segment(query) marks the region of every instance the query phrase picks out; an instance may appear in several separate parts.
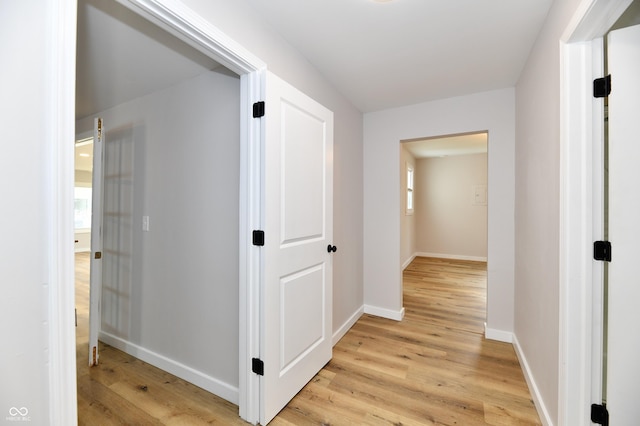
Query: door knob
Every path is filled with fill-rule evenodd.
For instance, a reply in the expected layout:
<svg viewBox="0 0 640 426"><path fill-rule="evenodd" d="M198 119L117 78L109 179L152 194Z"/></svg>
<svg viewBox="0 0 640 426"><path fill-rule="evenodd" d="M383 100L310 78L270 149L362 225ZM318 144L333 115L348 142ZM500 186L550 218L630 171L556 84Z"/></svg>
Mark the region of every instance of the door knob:
<svg viewBox="0 0 640 426"><path fill-rule="evenodd" d="M335 252L337 251L337 247L334 245L329 244L327 248L327 251L330 253Z"/></svg>

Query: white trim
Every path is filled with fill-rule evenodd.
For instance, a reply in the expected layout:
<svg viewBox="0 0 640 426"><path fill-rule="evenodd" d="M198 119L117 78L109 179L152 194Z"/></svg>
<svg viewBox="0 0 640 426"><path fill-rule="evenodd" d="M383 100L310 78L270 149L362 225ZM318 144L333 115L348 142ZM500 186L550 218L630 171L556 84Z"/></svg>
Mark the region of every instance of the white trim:
<svg viewBox="0 0 640 426"><path fill-rule="evenodd" d="M263 162L262 149L262 120L252 120L252 106L254 102L264 99L264 71L258 71L240 76L242 90L241 105L240 188L240 220L239 323L246 326L239 328L239 414L241 418L256 425L259 420L259 400L260 394L259 377L252 373L251 362L252 358L260 358L260 295L262 268L262 249L252 245L252 230L262 229L262 214L263 210L262 195L262 166ZM248 141L261 141L249 145Z"/></svg>
<svg viewBox="0 0 640 426"><path fill-rule="evenodd" d="M414 172L415 166L409 162L405 162L405 175L404 179L405 183L405 215L409 216L414 214L415 198L414 194L415 170ZM411 209L408 205L409 203L409 194L411 191ZM409 172L411 175L411 181L409 181Z"/></svg>
<svg viewBox="0 0 640 426"><path fill-rule="evenodd" d="M364 313L364 304L349 318L347 320L338 330L334 332L332 339L332 345L335 346L339 341L353 326Z"/></svg>
<svg viewBox="0 0 640 426"><path fill-rule="evenodd" d="M598 349L602 323L598 295L602 285L601 272L592 260L592 243L598 235L598 216L602 208L601 189L599 182L599 128L592 125L602 120L595 100L591 96L592 79L601 77L602 49L592 40L602 37L629 5L632 0L582 0L560 41L561 69L560 90L561 94L560 185L559 345L558 425L590 424L589 405L597 401L601 385L599 375L602 354Z"/></svg>
<svg viewBox="0 0 640 426"><path fill-rule="evenodd" d="M513 346L520 364L531 395L539 416L544 426L553 426L553 423L535 380L525 356L515 335L513 335ZM576 424L591 424L589 423L573 423Z"/></svg>
<svg viewBox="0 0 640 426"><path fill-rule="evenodd" d="M401 321L404 317L405 311L404 307L397 311L379 307L364 304L364 313L397 321Z"/></svg>
<svg viewBox="0 0 640 426"><path fill-rule="evenodd" d="M51 168L49 174L48 200L50 215L48 226L50 232L46 239L50 258L48 269L48 376L49 387L48 424L75 425L77 421L76 345L75 340L75 300L73 238L74 227L73 218L74 155L75 125L74 121L75 101L75 56L77 3L61 0L47 1L48 41L46 69L50 71L45 86L49 89L47 111L49 131L43 136L48 142Z"/></svg>
<svg viewBox="0 0 640 426"><path fill-rule="evenodd" d="M187 381L224 399L234 404L238 404L239 398L239 389L193 368L179 362L140 346L108 333L100 332L99 336L101 341L132 356L148 363Z"/></svg>
<svg viewBox="0 0 640 426"><path fill-rule="evenodd" d="M506 331L488 328L485 322L485 338L489 340L493 340L508 343L512 343L514 336L512 332L508 332Z"/></svg>
<svg viewBox="0 0 640 426"><path fill-rule="evenodd" d="M115 0L117 1L203 53L240 75L248 73L267 67L262 61L210 23L179 0Z"/></svg>
<svg viewBox="0 0 640 426"><path fill-rule="evenodd" d="M473 256L452 254L436 253L420 252L414 253L414 257L429 257L446 259L463 260L487 262L487 257L479 256Z"/></svg>
<svg viewBox="0 0 640 426"><path fill-rule="evenodd" d="M409 257L409 259L402 264L402 271L404 271L411 263L417 256L416 252Z"/></svg>
<svg viewBox="0 0 640 426"><path fill-rule="evenodd" d="M559 424L589 424L584 407L590 403L592 385L590 381L591 361L588 357L591 353L591 337L586 330L591 322L591 310L590 289L594 279L592 275L590 249L593 239L592 195L593 187L591 148L593 143L590 123L582 120L592 115L590 95L583 90L592 79L591 66L591 51L589 42L565 46L562 76L564 82L562 119L560 165L561 186L560 191L560 244L559 339Z"/></svg>

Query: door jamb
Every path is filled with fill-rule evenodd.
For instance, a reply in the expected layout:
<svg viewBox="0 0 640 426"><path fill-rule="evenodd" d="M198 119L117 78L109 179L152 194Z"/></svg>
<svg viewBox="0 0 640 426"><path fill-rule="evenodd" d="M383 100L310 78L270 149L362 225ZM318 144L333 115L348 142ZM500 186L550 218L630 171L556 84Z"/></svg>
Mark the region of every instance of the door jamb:
<svg viewBox="0 0 640 426"><path fill-rule="evenodd" d="M260 251L251 245L250 229L260 229L262 221L262 193L263 135L260 120L252 120L252 104L262 99L266 66L262 61L183 4L172 0L115 0L241 75L240 156L239 315L239 397L240 417L255 424L259 419L259 378L250 372L251 357L259 357L259 317ZM53 50L49 63L54 72L50 77L51 99L48 110L53 138L51 180L56 189L51 203L53 218L51 222L52 233L50 247L53 261L49 269L53 290L48 293L50 312L49 417L52 424L77 424L77 410L75 332L73 323L74 284L72 230L73 168L73 142L75 138L75 47L77 4L63 0L53 0L49 6Z"/></svg>
<svg viewBox="0 0 640 426"><path fill-rule="evenodd" d="M603 283L602 266L592 262L592 242L602 237L603 189L602 185L603 159L603 115L602 100L593 99L591 90L593 78L602 77L604 60L602 37L630 4L632 0L582 0L560 40L560 91L561 95L560 140L560 230L559 356L558 425L590 424L590 405L598 399L601 393L601 370L602 302L601 295Z"/></svg>

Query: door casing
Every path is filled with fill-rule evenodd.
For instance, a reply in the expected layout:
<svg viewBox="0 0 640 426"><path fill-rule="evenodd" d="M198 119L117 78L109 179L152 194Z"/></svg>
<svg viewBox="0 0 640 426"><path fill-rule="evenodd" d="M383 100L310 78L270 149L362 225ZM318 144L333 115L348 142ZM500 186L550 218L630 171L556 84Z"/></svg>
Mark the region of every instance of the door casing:
<svg viewBox="0 0 640 426"><path fill-rule="evenodd" d="M251 357L258 357L260 333L259 322L259 249L251 244L250 230L262 228L262 197L261 178L263 159L263 138L259 121L252 118L252 104L263 99L266 65L260 60L181 3L170 0L115 0L211 57L240 76L241 86L240 176L239 295L239 397L240 417L252 423L257 423L259 416L259 394L258 377L251 373ZM48 86L51 90L50 116L55 117L50 124L56 142L52 158L57 198L52 202L53 234L51 250L55 265L63 265L51 272L60 290L49 292L50 382L49 418L52 424L77 424L77 411L75 333L73 318L74 294L73 245L70 236L68 245L64 236L72 234L73 200L73 146L75 123L75 49L77 4L63 0L54 0L48 4L51 24L52 52L51 67L56 71L49 77Z"/></svg>
<svg viewBox="0 0 640 426"><path fill-rule="evenodd" d="M561 66L560 89L561 96L560 175L560 276L559 319L560 325L559 360L558 425L590 424L590 404L601 401L602 329L602 305L603 265L593 261L592 243L603 238L603 221L604 189L602 184L603 164L604 112L601 99L594 99L590 90L593 79L602 77L604 72L604 58L603 37L633 0L582 0L560 40Z"/></svg>

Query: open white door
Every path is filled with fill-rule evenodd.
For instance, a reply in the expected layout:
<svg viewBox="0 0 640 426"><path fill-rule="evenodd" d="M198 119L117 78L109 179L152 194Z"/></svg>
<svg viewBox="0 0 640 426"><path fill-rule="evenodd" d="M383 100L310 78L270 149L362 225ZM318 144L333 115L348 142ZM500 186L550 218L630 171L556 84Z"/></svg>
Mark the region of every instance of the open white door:
<svg viewBox="0 0 640 426"><path fill-rule="evenodd" d="M92 187L92 213L90 281L89 326L89 366L98 365L98 336L100 329L100 303L102 283L102 249L103 241L102 237L103 181L104 133L103 122L101 118L96 118L94 124L93 164Z"/></svg>
<svg viewBox="0 0 640 426"><path fill-rule="evenodd" d="M640 417L640 365L639 361L640 347L640 333L636 332L640 320L640 280L638 276L638 256L640 252L640 147L640 38L640 25L610 32L608 40L608 65L612 80L609 101L609 239L612 244L612 260L609 266L608 319L608 338L606 392L606 401L611 425L627 425L638 424Z"/></svg>
<svg viewBox="0 0 640 426"><path fill-rule="evenodd" d="M264 201L265 209L265 240L263 288L261 317L262 323L260 350L264 364L264 373L260 385L260 423L266 425L332 357L332 257L335 247L332 240L333 186L332 168L333 156L333 113L272 74L267 72L266 88Z"/></svg>

